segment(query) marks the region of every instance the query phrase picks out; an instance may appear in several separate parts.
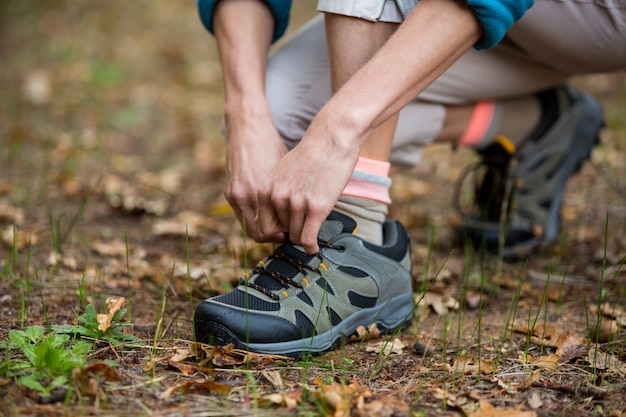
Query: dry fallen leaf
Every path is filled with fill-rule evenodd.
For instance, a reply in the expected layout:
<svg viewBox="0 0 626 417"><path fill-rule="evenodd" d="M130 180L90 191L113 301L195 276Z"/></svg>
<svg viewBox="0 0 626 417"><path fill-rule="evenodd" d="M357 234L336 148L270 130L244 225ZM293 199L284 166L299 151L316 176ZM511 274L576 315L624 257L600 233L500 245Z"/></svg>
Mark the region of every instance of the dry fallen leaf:
<svg viewBox="0 0 626 417"><path fill-rule="evenodd" d="M522 320L523 321L516 321L512 328L513 331L531 335L530 342L540 345L550 347L558 347L557 343L562 334L558 329L557 325L553 323L542 324L537 322L531 330L527 322Z"/></svg>
<svg viewBox="0 0 626 417"><path fill-rule="evenodd" d="M0 200L0 221L4 222L13 223L19 225L24 222L25 216L24 209L16 207L10 204L3 200Z"/></svg>
<svg viewBox="0 0 626 417"><path fill-rule="evenodd" d="M559 365L559 356L555 354L545 356L536 358L529 356L525 355L521 355L520 358L523 362L533 365L546 370L546 371L553 372L557 370Z"/></svg>
<svg viewBox="0 0 626 417"><path fill-rule="evenodd" d="M479 410L476 411L469 414L469 417L535 417L537 416L536 412L532 411L525 411L521 410L521 405L518 407L513 409L497 408L493 407L489 402L485 401L481 401Z"/></svg>
<svg viewBox="0 0 626 417"><path fill-rule="evenodd" d="M100 385L102 381L117 381L120 379L120 375L110 366L104 363L95 363L89 365L82 369L76 368L72 370L72 378L81 394L93 399L97 398L101 400L106 400L106 395Z"/></svg>
<svg viewBox="0 0 626 417"><path fill-rule="evenodd" d="M364 397L361 397L357 403L356 409L354 413L355 417L372 417L370 416L383 417L406 416L410 415L410 405L405 401L392 395L388 395L381 398L382 399L364 401Z"/></svg>
<svg viewBox="0 0 626 417"><path fill-rule="evenodd" d="M608 317L612 318L616 320L620 326L626 326L626 309L625 307L606 302L600 305L600 312L604 315ZM597 314L599 308L594 304L590 306L590 310L593 314Z"/></svg>
<svg viewBox="0 0 626 417"><path fill-rule="evenodd" d="M525 390L529 388L542 377L542 370L541 368L531 372L524 380L515 387L517 390L521 391Z"/></svg>
<svg viewBox="0 0 626 417"><path fill-rule="evenodd" d="M159 395L159 399L166 400L170 398L173 393L181 389L186 392L192 389L225 395L229 393L230 389L230 385L223 383L219 383L212 380L188 380L168 388Z"/></svg>
<svg viewBox="0 0 626 417"><path fill-rule="evenodd" d="M169 199L163 196L164 192L160 191L161 197L146 196L149 192L140 189L142 184L137 178L127 179L111 174L107 174L102 178L101 185L110 205L114 208L126 213L133 214L140 214L147 213L159 216L163 215L167 210L169 203ZM158 190L148 185L148 187L153 194ZM114 165L114 161L110 161Z"/></svg>
<svg viewBox="0 0 626 417"><path fill-rule="evenodd" d="M28 232L20 229L15 225L8 225L2 233L2 240L7 247L12 248L19 250L35 245L38 241L38 235L34 232Z"/></svg>
<svg viewBox="0 0 626 417"><path fill-rule="evenodd" d="M614 320L602 320L600 324L596 330L596 325L589 329L589 336L592 340L596 340L600 343L612 342L620 331L620 325Z"/></svg>
<svg viewBox="0 0 626 417"><path fill-rule="evenodd" d="M107 309L108 307L109 312L105 314L97 314L97 320L99 324L98 329L104 332L110 327L115 314L126 306L126 298L122 297L118 299L110 297L106 299Z"/></svg>
<svg viewBox="0 0 626 417"><path fill-rule="evenodd" d="M210 362L217 367L222 367L235 366L243 364L266 365L274 364L278 361L289 361L293 359L280 355L262 354L254 353L239 349L235 349L233 344L222 346L215 346L198 343L197 355L203 352L207 356L199 362L201 367Z"/></svg>
<svg viewBox="0 0 626 417"><path fill-rule="evenodd" d="M277 370L264 370L260 372L272 385L275 389L283 390L284 385L280 372Z"/></svg>
<svg viewBox="0 0 626 417"><path fill-rule="evenodd" d="M278 405L285 405L288 409L292 409L296 408L302 401L303 388L299 388L292 391L285 393L274 393L266 396L264 399L267 402Z"/></svg>
<svg viewBox="0 0 626 417"><path fill-rule="evenodd" d="M571 333L566 336L561 334L557 341L557 350L556 354L559 358L559 363L566 363L574 359L584 357L587 351L587 342L585 338L575 333Z"/></svg>
<svg viewBox="0 0 626 417"><path fill-rule="evenodd" d="M179 370L183 375L190 376L195 374L199 372L202 372L206 374L209 374L213 372L213 368L206 368L191 364L187 364L171 360L167 362L169 366Z"/></svg>
<svg viewBox="0 0 626 417"><path fill-rule="evenodd" d="M536 410L542 407L543 406L543 402L540 395L536 392L532 392L528 398L527 396L527 401L528 405L531 409Z"/></svg>
<svg viewBox="0 0 626 417"><path fill-rule="evenodd" d="M205 217L196 213L189 211L183 211L171 219L158 220L154 222L152 229L153 234L160 236L168 235L175 236L185 236L194 237L198 235L201 228L208 224L209 220Z"/></svg>
<svg viewBox="0 0 626 417"><path fill-rule="evenodd" d="M626 363L621 361L613 355L608 354L597 349L593 349L588 354L585 359L589 366L595 369L599 369L608 371L609 373L613 373L619 375L624 378L626 375Z"/></svg>
<svg viewBox="0 0 626 417"><path fill-rule="evenodd" d="M403 350L406 346L400 339L396 338L390 341L388 340L381 341L367 346L366 349L367 352L384 353L382 354L388 355L392 353L402 354Z"/></svg>
<svg viewBox="0 0 626 417"><path fill-rule="evenodd" d="M456 358L454 363L449 369L454 372L459 372L465 374L472 374L476 372L480 372L482 374L490 374L494 372L494 366L495 362L493 360L485 359L481 359L477 360L473 355L458 355Z"/></svg>
<svg viewBox="0 0 626 417"><path fill-rule="evenodd" d="M116 239L109 242L96 241L91 244L91 250L98 255L114 257L123 257L127 255L127 247L126 242L120 239Z"/></svg>
<svg viewBox="0 0 626 417"><path fill-rule="evenodd" d="M464 411L465 415L475 409L475 402L470 400L466 395L462 394L455 394L451 393L446 389L436 387L431 390L434 398L444 401L447 406L456 408Z"/></svg>
<svg viewBox="0 0 626 417"><path fill-rule="evenodd" d="M371 339L375 339L380 337L380 332L376 324L377 323L372 323L367 330L363 325L357 326L356 333L352 335L345 340L348 342L352 342L363 341Z"/></svg>
<svg viewBox="0 0 626 417"><path fill-rule="evenodd" d="M333 417L349 417L351 409L354 407L362 409L364 407L365 399L372 395L368 387L362 386L356 381L348 385L336 383L329 385L324 385L320 379L316 379L316 384L320 387L318 391L312 392L315 398L326 403L334 410Z"/></svg>
<svg viewBox="0 0 626 417"><path fill-rule="evenodd" d="M442 315L448 314L449 310L456 310L460 307L460 303L452 297L429 291L425 293L415 293L415 302L419 305L420 303L424 303L428 306L431 307L436 314L441 316Z"/></svg>

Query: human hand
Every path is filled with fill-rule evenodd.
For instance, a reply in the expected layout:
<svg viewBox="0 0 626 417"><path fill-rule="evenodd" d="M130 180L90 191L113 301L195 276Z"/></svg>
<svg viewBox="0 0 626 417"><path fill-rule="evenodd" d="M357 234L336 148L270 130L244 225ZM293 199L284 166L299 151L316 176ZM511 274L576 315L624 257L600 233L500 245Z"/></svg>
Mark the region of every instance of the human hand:
<svg viewBox="0 0 626 417"><path fill-rule="evenodd" d="M257 205L257 192L261 183L287 152L286 148L272 122L271 117L254 117L250 115L229 118L227 125L227 156L226 160L227 176L227 183L225 193L226 198L232 207L248 236L259 242L281 242L285 240L285 235L280 231L265 234L260 232L256 221Z"/></svg>
<svg viewBox="0 0 626 417"><path fill-rule="evenodd" d="M302 245L308 254L319 252L317 237L321 225L333 208L349 180L358 158L358 147L345 147L333 137L322 132L316 133L313 126L298 145L286 155L267 177L258 190L258 210L257 223L262 235L271 235L281 232L289 232L289 239L294 243Z"/></svg>

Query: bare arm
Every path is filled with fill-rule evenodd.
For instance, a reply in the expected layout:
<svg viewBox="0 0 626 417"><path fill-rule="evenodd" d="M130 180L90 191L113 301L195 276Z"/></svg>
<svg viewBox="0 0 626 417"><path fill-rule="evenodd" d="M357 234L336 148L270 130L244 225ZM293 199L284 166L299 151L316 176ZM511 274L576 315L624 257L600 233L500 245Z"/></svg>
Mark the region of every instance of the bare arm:
<svg viewBox="0 0 626 417"><path fill-rule="evenodd" d="M294 229L296 223L301 230L299 243L310 253L318 251L317 234L322 223L335 204L348 181L358 158L361 145L369 133L402 108L441 74L481 37L481 28L471 9L463 2L456 0L422 0L387 43L333 96L316 117L299 145L282 160L281 164L274 169L259 190L259 227L265 233Z"/></svg>
<svg viewBox="0 0 626 417"><path fill-rule="evenodd" d="M287 151L276 130L264 93L265 72L268 53L274 28L274 20L267 6L258 0L223 0L216 5L214 16L214 27L223 74L225 99L224 114L226 126L227 154L227 169L228 177L225 195L240 220L245 222L248 234L258 241L279 241L283 239L282 234L264 236L260 234L255 220L258 186Z"/></svg>
<svg viewBox="0 0 626 417"><path fill-rule="evenodd" d="M361 137L382 123L412 100L461 56L480 38L482 30L472 10L463 2L456 0L422 0L416 7L399 29L368 63L362 67L325 107L320 115L336 127L344 127L349 130L347 137Z"/></svg>

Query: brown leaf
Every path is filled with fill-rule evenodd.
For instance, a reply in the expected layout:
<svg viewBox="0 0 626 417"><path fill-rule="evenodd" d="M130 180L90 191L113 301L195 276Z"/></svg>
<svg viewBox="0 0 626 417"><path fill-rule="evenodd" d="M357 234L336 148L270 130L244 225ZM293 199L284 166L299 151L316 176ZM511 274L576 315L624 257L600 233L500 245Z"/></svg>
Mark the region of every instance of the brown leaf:
<svg viewBox="0 0 626 417"><path fill-rule="evenodd" d="M104 332L110 327L115 314L126 306L126 298L123 297L119 298L114 298L110 297L106 299L107 308L110 311L106 314L97 314L97 320L99 324L98 329Z"/></svg>
<svg viewBox="0 0 626 417"><path fill-rule="evenodd" d="M408 404L395 396L388 395L378 400L371 401L365 401L365 397L360 397L359 401L357 402L356 409L354 413L357 417L369 417L373 416L380 417L385 417L406 416L410 415L410 408Z"/></svg>
<svg viewBox="0 0 626 417"><path fill-rule="evenodd" d="M415 299L416 303L424 303L428 306L438 315L443 315L448 314L449 310L457 310L460 305L458 301L452 297L445 295L429 291L425 293L415 293Z"/></svg>
<svg viewBox="0 0 626 417"><path fill-rule="evenodd" d="M584 357L587 351L587 342L585 338L575 333L572 333L566 336L562 334L557 341L557 349L556 354L559 358L559 363L566 363L576 358L580 358Z"/></svg>
<svg viewBox="0 0 626 417"><path fill-rule="evenodd" d="M320 389L313 394L315 398L326 403L334 410L333 417L349 417L352 407L363 407L366 398L372 396L371 391L367 387L359 385L357 381L348 385L336 383L329 385L324 385L320 379L316 379L316 383Z"/></svg>
<svg viewBox="0 0 626 417"><path fill-rule="evenodd" d="M219 383L212 380L188 380L167 389L159 395L159 399L164 400L169 399L173 393L181 389L186 392L192 389L224 395L227 395L230 391L230 385L225 383Z"/></svg>
<svg viewBox="0 0 626 417"><path fill-rule="evenodd" d="M531 372L523 381L516 386L516 390L517 389L521 391L525 390L529 388L536 382L541 378L542 373L542 369L541 368Z"/></svg>
<svg viewBox="0 0 626 417"><path fill-rule="evenodd" d="M0 221L4 222L13 223L19 225L24 222L25 216L24 209L13 206L3 200L0 200Z"/></svg>
<svg viewBox="0 0 626 417"><path fill-rule="evenodd" d="M194 355L191 349L187 348L177 348L175 354L171 357L171 361L177 362L181 362L193 356L195 356Z"/></svg>
<svg viewBox="0 0 626 417"><path fill-rule="evenodd" d="M82 369L76 367L72 372L72 378L81 394L93 399L98 398L102 400L106 399L106 395L100 386L100 381L118 381L120 378L119 374L110 366L104 363L94 363L96 364L91 364Z"/></svg>
<svg viewBox="0 0 626 417"><path fill-rule="evenodd" d="M299 388L292 391L285 393L275 393L265 396L264 400L273 404L286 406L288 409L292 409L296 408L302 401L303 388Z"/></svg>
<svg viewBox="0 0 626 417"><path fill-rule="evenodd" d="M527 322L523 321L516 322L512 328L513 331L532 335L530 339L533 343L544 346L553 347L558 347L557 342L562 333L558 331L558 326L553 323L547 323L545 324L537 323L531 330Z"/></svg>
<svg viewBox="0 0 626 417"><path fill-rule="evenodd" d="M194 374L199 371L199 367L195 365L181 363L176 361L171 360L169 361L168 362L168 366L172 367L179 370L183 375L189 376Z"/></svg>
<svg viewBox="0 0 626 417"><path fill-rule="evenodd" d="M371 339L375 339L380 337L380 332L376 324L377 323L372 323L367 330L363 325L357 326L356 333L352 335L345 340L348 342L354 342L363 341Z"/></svg>
<svg viewBox="0 0 626 417"><path fill-rule="evenodd" d="M209 220L205 217L196 213L189 211L183 211L174 217L169 219L155 221L152 228L153 233L158 236L166 235L177 236L185 236L194 237L198 235L201 228L205 226Z"/></svg>
<svg viewBox="0 0 626 417"><path fill-rule="evenodd" d="M608 354L597 349L592 349L589 353L585 359L591 368L605 370L611 373L619 375L622 377L626 377L626 364L622 362L617 358L613 355Z"/></svg>
<svg viewBox="0 0 626 417"><path fill-rule="evenodd" d="M451 393L446 389L436 387L432 389L433 397L440 400L445 400L446 405L460 409L464 411L469 408L473 408L475 402L468 402L467 396L460 394L459 395Z"/></svg>
<svg viewBox="0 0 626 417"><path fill-rule="evenodd" d="M613 341L619 332L620 328L619 324L614 320L602 320L599 327L593 326L589 331L589 336L592 340L596 340L601 343L604 343Z"/></svg>
<svg viewBox="0 0 626 417"><path fill-rule="evenodd" d="M96 241L91 244L91 250L98 255L114 257L122 257L126 256L127 252L127 246L125 242L119 239L114 240L109 242Z"/></svg>
<svg viewBox="0 0 626 417"><path fill-rule="evenodd" d="M555 354L545 356L536 358L529 356L523 355L519 358L524 362L541 368L547 370L545 371L553 372L558 369L559 361L559 356Z"/></svg>
<svg viewBox="0 0 626 417"><path fill-rule="evenodd" d="M455 360L452 366L449 368L451 371L458 372L465 374L472 374L480 371L481 374L490 374L494 372L494 360L482 359L477 360L473 355L458 355Z"/></svg>
<svg viewBox="0 0 626 417"><path fill-rule="evenodd" d="M277 361L288 361L293 359L284 356L267 354L259 354L238 349L234 349L234 345L230 344L225 346L214 346L203 344L198 344L201 351L206 354L206 358L200 362L201 366L211 361L215 366L222 367L236 366L243 364L268 365L273 364Z"/></svg>
<svg viewBox="0 0 626 417"><path fill-rule="evenodd" d="M21 230L15 225L8 225L2 233L2 240L7 247L12 248L19 250L35 245L38 241L38 235L34 232L30 232Z"/></svg>
<svg viewBox="0 0 626 417"><path fill-rule="evenodd" d="M541 408L543 406L543 402L540 395L536 392L532 392L528 398L527 396L527 402L529 407L534 410Z"/></svg>
<svg viewBox="0 0 626 417"><path fill-rule="evenodd" d="M498 408L494 408L489 402L485 401L480 401L480 409L470 414L469 413L469 417L535 417L538 415L533 411L521 411L521 404L519 407L512 409Z"/></svg>
<svg viewBox="0 0 626 417"><path fill-rule="evenodd" d="M280 372L277 370L264 370L260 372L272 385L275 389L283 390L284 385Z"/></svg>
<svg viewBox="0 0 626 417"><path fill-rule="evenodd" d="M382 354L388 355L392 353L402 354L403 350L406 346L400 339L396 338L390 341L388 340L381 341L367 346L366 349L367 352L384 353Z"/></svg>

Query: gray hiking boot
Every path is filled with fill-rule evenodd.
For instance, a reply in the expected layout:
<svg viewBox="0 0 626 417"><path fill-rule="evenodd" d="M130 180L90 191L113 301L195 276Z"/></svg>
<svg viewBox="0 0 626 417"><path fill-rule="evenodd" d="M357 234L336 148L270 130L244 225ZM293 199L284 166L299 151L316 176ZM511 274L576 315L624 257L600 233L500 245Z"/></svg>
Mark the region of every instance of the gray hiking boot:
<svg viewBox="0 0 626 417"><path fill-rule="evenodd" d="M410 322L413 316L413 305L410 248L408 234L399 222L387 220L383 226L384 242L382 246L373 245L355 236L356 221L333 210L323 225L318 236L320 251L314 255L306 254L301 247L290 243L283 244L241 279L239 285L229 293L204 300L196 309L194 320L196 336L199 341L216 345L234 344L238 348L256 352L276 354L297 357L309 354L318 354L331 349L362 326L366 329L374 323L382 334L392 332Z"/></svg>
<svg viewBox="0 0 626 417"><path fill-rule="evenodd" d="M461 232L478 248L486 248L495 253L499 253L505 258L523 258L539 248L554 243L560 235L561 208L564 189L568 178L579 169L584 160L589 158L593 147L599 140L599 131L604 124L601 106L590 96L571 86L567 85L538 94L543 108L543 120L535 131L524 141L517 152L509 146L497 141L479 152L483 160L481 166L485 168L482 180L475 181L475 211L471 214L466 213Z"/></svg>

